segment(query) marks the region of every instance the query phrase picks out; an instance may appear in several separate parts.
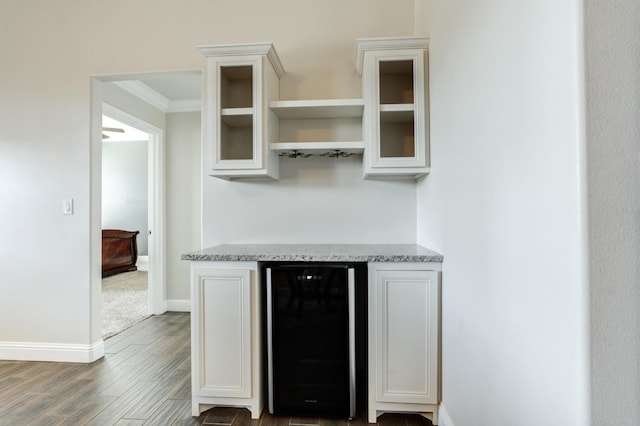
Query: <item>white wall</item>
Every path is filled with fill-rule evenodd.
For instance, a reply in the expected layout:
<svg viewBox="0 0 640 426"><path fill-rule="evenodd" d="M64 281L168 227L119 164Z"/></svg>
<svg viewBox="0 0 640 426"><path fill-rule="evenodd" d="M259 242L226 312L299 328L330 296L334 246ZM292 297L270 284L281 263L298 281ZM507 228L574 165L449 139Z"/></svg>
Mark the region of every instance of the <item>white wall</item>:
<svg viewBox="0 0 640 426"><path fill-rule="evenodd" d="M140 231L136 239L139 255L148 255L148 141L121 141L117 142L102 142L102 229L119 229Z"/></svg>
<svg viewBox="0 0 640 426"><path fill-rule="evenodd" d="M415 243L415 184L407 181L392 182L366 181L362 179L361 157L340 159L324 158L295 159L282 159L280 163L280 180L275 182L231 182L205 176L203 206L203 246L221 243Z"/></svg>
<svg viewBox="0 0 640 426"><path fill-rule="evenodd" d="M592 420L594 425L640 425L640 271L640 151L640 52L638 44L640 37L640 3L632 0L609 2L590 0L585 2L585 32L587 84L587 113L589 222L591 325Z"/></svg>
<svg viewBox="0 0 640 426"><path fill-rule="evenodd" d="M587 281L585 272L584 185L583 142L581 130L581 12L579 0L563 2L552 0L509 1L505 0L465 0L456 2L433 0L428 16L431 39L430 60L432 173L418 184L418 242L443 252L443 402L448 418L455 426L492 425L583 425L588 423Z"/></svg>
<svg viewBox="0 0 640 426"><path fill-rule="evenodd" d="M143 0L118 0L105 4L64 0L55 2L0 2L0 94L0 218L0 282L3 290L0 299L0 343L9 342L81 345L81 351L101 342L99 327L90 319L99 317L99 258L99 209L92 208L92 197L100 193L90 173L100 170L100 164L91 161L91 152L99 142L99 134L91 134L91 110L104 89L93 83L90 77L140 72L202 69L205 60L195 47L202 44L273 41L288 72L282 83L281 98L354 97L360 94L359 78L355 72L355 38L414 34L414 0L332 0L309 2L294 0L249 1L225 0L168 1L150 6ZM357 205L342 216L350 221L378 196L381 205L416 200L403 185L390 185L399 192L389 195L373 183L355 182L356 166L347 164L335 177L323 171L318 180L321 200L341 201L347 197L346 191L332 197L328 180L341 179L353 190L364 190L362 204L360 192L351 192L349 200ZM394 236L377 229L370 235L358 224L352 238L386 241L412 241L411 228L415 226L415 212L404 214L385 206L393 230L406 220L409 230ZM236 191L260 192L256 186L235 185L211 179L204 193L222 202ZM244 215L242 223L251 227L266 209L263 196L254 205L239 201L237 212ZM281 219L272 235L260 234L255 237L235 222L228 226L240 229L236 235L223 234L226 241L269 238L281 234L285 220ZM284 188L297 186L293 178L280 189L267 189L276 210L286 215ZM221 240L222 224L207 217L205 245ZM74 198L75 215L62 216L62 200ZM375 218L364 217L364 222L382 224L382 217L374 212ZM303 230L303 236L314 238L321 231ZM312 195L299 195L292 201L311 200ZM314 215L314 224L321 225L320 215ZM328 231L347 239L341 231ZM205 212L211 212L211 205L204 205Z"/></svg>
<svg viewBox="0 0 640 426"><path fill-rule="evenodd" d="M167 114L166 151L166 207L167 211L166 218L166 281L167 285L166 296L171 309L176 309L181 306L190 304L189 263L180 259L182 254L191 251L200 246L201 223L201 113L197 112Z"/></svg>

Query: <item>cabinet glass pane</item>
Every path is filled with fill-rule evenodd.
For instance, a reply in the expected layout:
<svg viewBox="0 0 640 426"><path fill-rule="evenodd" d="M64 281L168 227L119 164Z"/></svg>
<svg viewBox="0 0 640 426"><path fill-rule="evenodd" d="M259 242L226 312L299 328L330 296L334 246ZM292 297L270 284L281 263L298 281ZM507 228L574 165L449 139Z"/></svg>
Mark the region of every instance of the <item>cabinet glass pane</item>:
<svg viewBox="0 0 640 426"><path fill-rule="evenodd" d="M413 60L399 60L395 61L379 61L380 127L380 157L385 158L410 158L415 157L414 128L414 89Z"/></svg>
<svg viewBox="0 0 640 426"><path fill-rule="evenodd" d="M220 127L220 160L250 160L254 159L253 138L253 65L243 65L241 66L220 66L220 102L221 106Z"/></svg>
<svg viewBox="0 0 640 426"><path fill-rule="evenodd" d="M380 129L380 156L384 158L387 157L415 157L414 131L413 122L409 123L396 122L392 121L385 121L381 116Z"/></svg>
<svg viewBox="0 0 640 426"><path fill-rule="evenodd" d="M253 153L253 126L233 126L236 120L229 120L226 124L224 118L221 124L220 147L220 160L252 160L254 156Z"/></svg>
<svg viewBox="0 0 640 426"><path fill-rule="evenodd" d="M397 61L379 61L380 104L411 104L414 102L413 71L413 60L401 60Z"/></svg>
<svg viewBox="0 0 640 426"><path fill-rule="evenodd" d="M221 96L221 108L249 108L253 106L253 80L252 78L253 68L250 64L245 66L223 66L220 68L221 84L220 90Z"/></svg>

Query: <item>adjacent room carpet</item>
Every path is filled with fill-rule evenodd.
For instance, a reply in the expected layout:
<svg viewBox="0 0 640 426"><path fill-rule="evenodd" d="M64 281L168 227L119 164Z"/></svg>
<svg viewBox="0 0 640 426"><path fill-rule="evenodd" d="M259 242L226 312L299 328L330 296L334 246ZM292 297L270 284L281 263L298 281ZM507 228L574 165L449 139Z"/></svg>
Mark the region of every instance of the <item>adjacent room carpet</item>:
<svg viewBox="0 0 640 426"><path fill-rule="evenodd" d="M102 331L103 339L110 337L130 327L140 321L150 316L148 312L148 271L134 271L119 274L102 279L102 295L103 299L102 310L102 318L103 324Z"/></svg>

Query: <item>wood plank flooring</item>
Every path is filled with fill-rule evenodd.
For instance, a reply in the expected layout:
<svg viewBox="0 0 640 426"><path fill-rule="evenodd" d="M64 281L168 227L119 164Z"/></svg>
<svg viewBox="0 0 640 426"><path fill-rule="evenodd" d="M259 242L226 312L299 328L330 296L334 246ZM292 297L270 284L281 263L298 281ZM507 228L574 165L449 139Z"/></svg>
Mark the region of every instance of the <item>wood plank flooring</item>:
<svg viewBox="0 0 640 426"><path fill-rule="evenodd" d="M259 420L251 420L248 410L223 407L217 407L203 413L198 417L191 417L190 358L190 318L188 313L169 313L159 316L153 316L105 341L105 357L91 364L40 362L0 361L0 425L50 425L224 425L243 426L318 425L327 426L368 425L365 414L350 422L346 420L270 416L265 410ZM426 426L432 423L417 415L385 414L378 419L378 425L397 426Z"/></svg>

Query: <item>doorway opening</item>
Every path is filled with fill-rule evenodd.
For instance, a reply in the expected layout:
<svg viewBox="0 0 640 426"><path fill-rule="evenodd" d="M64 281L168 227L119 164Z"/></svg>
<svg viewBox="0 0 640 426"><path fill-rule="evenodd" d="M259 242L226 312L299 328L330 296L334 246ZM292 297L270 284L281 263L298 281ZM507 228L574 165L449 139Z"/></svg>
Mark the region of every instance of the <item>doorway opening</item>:
<svg viewBox="0 0 640 426"><path fill-rule="evenodd" d="M91 210L91 308L91 330L92 340L98 342L113 334L109 325L104 323L103 314L103 282L102 277L103 263L102 252L103 230L113 228L125 231L140 231L136 236L136 243L145 248L147 264L146 274L146 316L163 314L166 310L164 302L165 296L164 210L164 130L121 108L105 102L103 93L108 92L108 85L114 85L113 81L126 81L124 75L120 79L112 77L104 80L97 78L92 78L92 135L91 139L92 155ZM138 196L124 194L110 195L109 191L117 191L117 187L128 187L126 182L111 188L107 185L114 182L103 182L103 156L110 156L104 152L114 151L116 157L123 146L116 142L123 128L143 135L146 140L141 148L146 158L144 165L146 180L144 187L146 207ZM121 204L131 204L144 212L142 222L147 224L142 226L132 225L132 229L126 229L129 225L120 225L113 219L112 214L103 212L103 203L107 209L113 208L113 203L106 203L102 196L104 191L108 197L115 198ZM103 134L113 141L110 147L116 150L103 150ZM135 262L145 261L144 257Z"/></svg>
<svg viewBox="0 0 640 426"><path fill-rule="evenodd" d="M154 213L153 206L149 201L153 199L154 177L153 157L149 155L153 148L154 134L138 128L139 122L112 106L104 103L102 119L102 302L102 339L113 336L146 318L150 315L150 299L152 284L149 278L149 257L153 265L156 261L153 247L149 247L151 230L149 223ZM151 125L146 122L143 126L149 129Z"/></svg>

